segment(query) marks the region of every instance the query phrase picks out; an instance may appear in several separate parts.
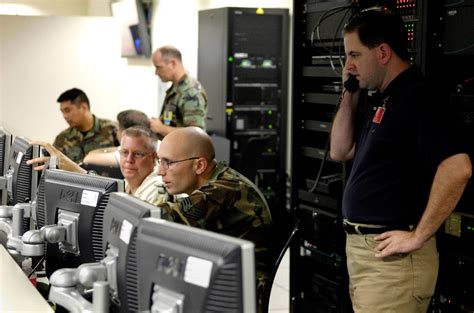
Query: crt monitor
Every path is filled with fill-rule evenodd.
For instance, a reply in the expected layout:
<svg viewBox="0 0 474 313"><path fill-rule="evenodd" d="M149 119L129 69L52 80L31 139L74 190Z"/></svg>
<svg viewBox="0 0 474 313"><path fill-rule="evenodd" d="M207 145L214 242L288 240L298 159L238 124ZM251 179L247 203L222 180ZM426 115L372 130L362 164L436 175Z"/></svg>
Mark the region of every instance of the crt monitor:
<svg viewBox="0 0 474 313"><path fill-rule="evenodd" d="M57 225L66 229L66 238L58 243L47 243L46 256L46 272L48 277L57 269L67 267L76 267L83 263L100 261L104 256L102 227L105 208L109 199L110 193L124 190L124 181L93 175L75 173L56 169L47 169L44 175L44 207L37 206L37 220L41 214L46 221L46 225Z"/></svg>
<svg viewBox="0 0 474 313"><path fill-rule="evenodd" d="M0 127L0 177L4 176L8 169L9 162L10 150L12 142L12 134L2 127ZM7 201L7 195L6 188L0 189L0 205L6 205ZM5 188L6 186L6 180L5 183Z"/></svg>
<svg viewBox="0 0 474 313"><path fill-rule="evenodd" d="M254 246L252 242L168 221L151 218L145 218L139 226L136 241L136 253L129 253L128 262L136 262L136 279L134 271L130 271L128 280L133 281L138 278L139 299L137 303L129 303L130 310L137 312L180 312L184 313L203 312L256 312L256 299L254 255Z"/></svg>
<svg viewBox="0 0 474 313"><path fill-rule="evenodd" d="M31 159L39 157L39 146L30 144L30 140L24 137L16 136L14 140L11 148L8 169L6 174L7 180L7 186L8 196L7 205L14 205L18 203L27 203L33 200L36 194L38 181L38 172L33 170L31 165L27 165L26 162Z"/></svg>

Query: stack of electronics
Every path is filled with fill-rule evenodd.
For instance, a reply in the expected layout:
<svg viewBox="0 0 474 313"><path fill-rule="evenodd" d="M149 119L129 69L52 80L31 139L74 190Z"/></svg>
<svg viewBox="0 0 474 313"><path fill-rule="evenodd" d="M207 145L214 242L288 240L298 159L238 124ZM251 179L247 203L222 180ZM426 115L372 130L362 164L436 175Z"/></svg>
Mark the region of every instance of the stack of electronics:
<svg viewBox="0 0 474 313"><path fill-rule="evenodd" d="M293 71L293 148L292 206L302 222L300 226L300 239L292 250L292 264L290 276L294 278L290 287L292 303L295 312L352 312L349 298L345 256L345 235L342 228L341 205L342 193L345 180L350 169L350 162L346 163L336 162L330 158L329 147L329 136L333 120L343 88L349 89L341 80L345 57L342 34L343 26L360 10L376 5L383 5L402 16L407 30L411 60L425 68L427 63L424 58L426 47L422 45L427 32L422 22L426 7L419 1L384 1L366 0L362 1L344 0L307 0L294 2Z"/></svg>

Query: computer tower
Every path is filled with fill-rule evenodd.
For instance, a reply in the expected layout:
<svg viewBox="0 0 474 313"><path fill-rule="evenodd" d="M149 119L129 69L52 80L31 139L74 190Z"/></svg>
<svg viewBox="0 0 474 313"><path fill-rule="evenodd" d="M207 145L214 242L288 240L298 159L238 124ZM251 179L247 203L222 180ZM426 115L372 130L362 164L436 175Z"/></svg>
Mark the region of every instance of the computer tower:
<svg viewBox="0 0 474 313"><path fill-rule="evenodd" d="M285 187L287 96L288 48L288 9L242 8L226 7L222 8L199 11L198 79L206 90L208 97L208 116L205 124L209 133L227 137L230 141L230 166L243 174L257 185L264 194L273 213L276 207L280 209L285 206Z"/></svg>

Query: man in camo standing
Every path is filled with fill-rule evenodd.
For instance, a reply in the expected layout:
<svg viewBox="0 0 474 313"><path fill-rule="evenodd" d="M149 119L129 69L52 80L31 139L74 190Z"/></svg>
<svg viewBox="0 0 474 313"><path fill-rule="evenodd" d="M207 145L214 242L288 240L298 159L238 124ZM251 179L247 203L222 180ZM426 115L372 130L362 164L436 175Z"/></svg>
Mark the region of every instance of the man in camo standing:
<svg viewBox="0 0 474 313"><path fill-rule="evenodd" d="M157 205L162 208L163 218L187 225L201 228L211 231L252 241L255 245L256 279L258 312L261 312L261 297L268 279L269 271L269 261L271 243L272 219L267 203L262 193L251 181L225 164L216 162L214 148L210 138L202 129L195 127L185 127L173 131L164 138L159 148L158 155L158 175L161 175L167 191L171 195L186 193L188 197L181 197L175 201L165 202Z"/></svg>
<svg viewBox="0 0 474 313"><path fill-rule="evenodd" d="M160 117L151 119L151 129L162 138L178 127L195 126L205 129L205 120L207 113L207 96L204 89L198 81L187 73L182 63L182 57L180 51L176 48L172 46L163 46L155 51L153 55L153 61L155 68L155 73L164 82L172 82L172 86L167 90Z"/></svg>
<svg viewBox="0 0 474 313"><path fill-rule="evenodd" d="M60 104L60 109L64 118L70 127L62 131L56 138L53 145L68 157L76 163L82 162L86 154L92 150L99 148L103 148L118 145L116 124L110 120L98 118L91 113L89 100L86 94L80 89L74 88L62 93L57 100Z"/></svg>

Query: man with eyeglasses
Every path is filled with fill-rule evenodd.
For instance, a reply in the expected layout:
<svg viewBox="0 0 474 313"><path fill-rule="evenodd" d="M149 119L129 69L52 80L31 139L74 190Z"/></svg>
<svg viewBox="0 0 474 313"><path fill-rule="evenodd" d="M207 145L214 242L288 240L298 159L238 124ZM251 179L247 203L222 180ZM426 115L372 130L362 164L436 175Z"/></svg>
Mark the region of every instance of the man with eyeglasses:
<svg viewBox="0 0 474 313"><path fill-rule="evenodd" d="M121 147L119 151L120 157L120 169L125 179L125 191L130 194L140 199L155 205L164 201L168 197L163 186L162 180L155 170L156 166L156 158L157 140L155 134L148 128L141 126L134 126L123 130L121 137ZM58 167L65 170L82 173L86 173L87 171L71 160L57 149L45 142L35 141L34 144L38 144L45 147L50 154L58 158ZM41 157L28 161L28 164L36 164L35 170L42 170L44 165L39 165L47 161L50 157Z"/></svg>
<svg viewBox="0 0 474 313"><path fill-rule="evenodd" d="M157 173L155 169L156 161L157 140L153 132L148 128L140 126L134 126L123 130L121 138L121 147L119 151L120 157L120 168L125 180L125 191L130 194L149 203L156 204L163 202L166 195L163 186L161 177Z"/></svg>
<svg viewBox="0 0 474 313"><path fill-rule="evenodd" d="M176 130L168 134L161 142L158 153L158 175L162 176L163 182L169 194L174 195L185 193L188 197L178 199L174 202L167 202L157 205L162 208L163 218L184 224L244 239L254 242L255 246L256 271L257 275L257 300L261 296L268 278L268 255L271 242L270 234L272 223L272 218L264 196L254 184L244 176L222 163L216 162L214 147L209 136L201 129L197 127L185 127Z"/></svg>

